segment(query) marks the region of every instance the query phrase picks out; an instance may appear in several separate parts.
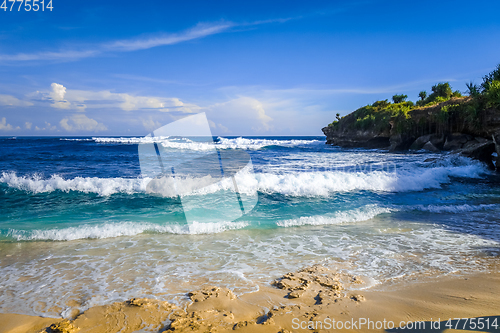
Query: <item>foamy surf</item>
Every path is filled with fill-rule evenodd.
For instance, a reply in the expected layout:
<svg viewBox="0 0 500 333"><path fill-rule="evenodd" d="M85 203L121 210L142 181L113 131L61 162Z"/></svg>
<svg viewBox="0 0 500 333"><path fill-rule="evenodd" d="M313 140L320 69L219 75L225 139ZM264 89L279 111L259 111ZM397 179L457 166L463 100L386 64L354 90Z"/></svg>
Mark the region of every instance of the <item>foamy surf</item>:
<svg viewBox="0 0 500 333"><path fill-rule="evenodd" d="M487 172L481 164L472 163L468 165L454 166L440 166L429 168L415 167L411 169L390 171L356 172L331 171L319 172L303 172L279 174L273 173L258 173L254 175L242 175L238 185L241 192L245 193L256 189L261 193L274 194L280 194L288 196L325 197L337 193L359 191L386 192L399 192L420 191L428 189L439 189L444 184L451 183L451 177L468 178L481 178L483 174ZM114 178L78 177L71 179L65 179L58 174L45 179L38 175L24 176L18 176L14 173L3 173L0 177L0 182L17 189L34 193L43 193L52 192L57 190L65 192L74 191L86 193L95 193L102 196L106 196L118 193L134 194L146 192L146 187L151 178ZM212 193L230 188L230 182L225 181L211 186L197 193Z"/></svg>
<svg viewBox="0 0 500 333"><path fill-rule="evenodd" d="M45 179L36 174L31 176L18 176L14 173L6 173L4 172L0 178L0 182L6 184L10 187L33 193L47 193L59 190L63 192L76 191L86 193L95 193L102 196L107 196L118 193L124 193L128 194L141 193L145 192L147 184L151 179L145 178L109 178L87 177L78 177L71 179L65 179L59 175L53 175L49 178Z"/></svg>
<svg viewBox="0 0 500 333"><path fill-rule="evenodd" d="M335 224L352 223L370 220L371 219L381 214L390 213L397 210L389 208L381 207L374 205L368 205L364 207L356 209L344 211L339 211L332 215L323 215L299 217L300 218L286 220L277 222L276 224L281 227L289 227L309 225L326 225Z"/></svg>
<svg viewBox="0 0 500 333"><path fill-rule="evenodd" d="M93 141L97 143L130 144L140 144L159 143L165 148L183 150L206 151L216 148L221 149L240 149L257 150L266 147L272 146L293 147L303 145L308 145L321 142L318 140L307 140L295 139L287 140L255 138L245 138L241 137L235 138L230 138L218 137L213 143L205 142L197 142L188 138L177 138L165 136L157 137L94 137L90 139L84 138L62 138L59 140L72 141Z"/></svg>
<svg viewBox="0 0 500 333"><path fill-rule="evenodd" d="M194 222L187 224L158 225L150 223L145 223L123 222L121 223L109 223L97 225L82 225L74 227L55 229L18 230L14 229L8 230L6 234L7 237L20 241L49 240L54 241L69 241L81 239L101 239L118 237L123 236L132 236L145 233L192 234L190 235L220 233L229 230L241 229L249 225L247 222L230 222L202 223Z"/></svg>
<svg viewBox="0 0 500 333"><path fill-rule="evenodd" d="M462 204L457 205L419 205L408 208L413 208L417 210L429 212L434 213L461 213L479 211L487 210L498 209L500 206L496 204L482 204L476 205Z"/></svg>

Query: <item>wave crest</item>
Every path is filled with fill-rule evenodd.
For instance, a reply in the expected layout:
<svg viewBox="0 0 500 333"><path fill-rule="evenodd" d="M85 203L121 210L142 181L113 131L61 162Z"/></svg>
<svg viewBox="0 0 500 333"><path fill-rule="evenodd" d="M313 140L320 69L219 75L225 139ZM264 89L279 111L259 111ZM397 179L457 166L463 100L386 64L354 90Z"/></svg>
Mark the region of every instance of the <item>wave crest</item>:
<svg viewBox="0 0 500 333"><path fill-rule="evenodd" d="M285 140L254 138L245 138L241 137L235 138L230 138L218 137L215 143L193 141L188 138L176 138L165 136L157 137L94 137L90 139L86 138L71 139L63 138L59 140L72 141L93 141L97 143L133 144L138 144L159 143L165 148L183 150L206 151L216 148L223 149L242 149L257 150L265 147L272 146L293 147L301 145L306 145L321 142L318 140L311 140L295 139Z"/></svg>
<svg viewBox="0 0 500 333"><path fill-rule="evenodd" d="M380 214L396 211L396 209L381 207L374 205L368 205L358 209L337 212L333 215L329 216L321 216L323 215L302 217L294 219L290 219L278 222L277 225L283 227L289 227L307 225L319 225L338 224L359 222L371 219Z"/></svg>
<svg viewBox="0 0 500 333"><path fill-rule="evenodd" d="M438 189L444 184L452 182L450 177L473 178L479 178L486 172L485 167L478 163L472 163L458 166L452 165L427 168L416 167L408 170L357 172L331 171L315 172L301 172L280 174L268 173L242 174L238 183L239 190L244 193L252 192L256 190L262 193L272 194L276 193L289 196L324 197L340 192L366 191L381 192L397 192L420 191L427 189ZM58 190L66 192L73 191L88 193L94 193L104 196L120 193L132 194L137 193L146 193L146 188L151 178L114 178L78 177L71 179L65 179L58 175L53 175L47 180L38 175L28 176L18 176L14 173L3 173L0 178L0 182L5 183L10 187L35 193L43 193ZM230 188L227 181L223 181L197 192L198 194L211 193Z"/></svg>
<svg viewBox="0 0 500 333"><path fill-rule="evenodd" d="M83 225L59 229L50 229L22 230L10 229L6 235L19 241L47 240L58 241L68 241L80 239L100 239L124 236L132 236L147 232L182 234L206 234L219 233L228 230L240 229L245 227L249 224L245 222L229 222L207 223L201 223L193 222L189 224L180 225L176 224L170 225L158 225L150 223L143 223L123 222L121 223L110 223L98 225Z"/></svg>

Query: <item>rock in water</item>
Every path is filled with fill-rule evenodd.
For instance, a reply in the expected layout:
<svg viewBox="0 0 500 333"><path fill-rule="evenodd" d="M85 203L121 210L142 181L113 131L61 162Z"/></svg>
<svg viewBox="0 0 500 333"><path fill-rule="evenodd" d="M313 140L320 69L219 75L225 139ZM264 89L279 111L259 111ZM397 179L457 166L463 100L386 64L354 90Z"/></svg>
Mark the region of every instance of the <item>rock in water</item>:
<svg viewBox="0 0 500 333"><path fill-rule="evenodd" d="M440 150L441 149L443 148L444 142L444 136L440 136L435 134L427 134L429 135L424 135L419 137L414 141L410 147L410 149L414 150L418 150L422 149L427 142L431 142L433 146Z"/></svg>
<svg viewBox="0 0 500 333"><path fill-rule="evenodd" d="M435 147L432 143L432 142L429 141L421 148L429 151L435 152L439 151L439 149Z"/></svg>
<svg viewBox="0 0 500 333"><path fill-rule="evenodd" d="M492 155L495 151L495 142L489 141L485 143L479 143L464 149L460 153L461 155L475 159L483 162L487 164L489 168L494 169L495 167L492 161Z"/></svg>
<svg viewBox="0 0 500 333"><path fill-rule="evenodd" d="M465 144L469 141L473 140L474 138L470 135L459 133L454 133L449 135L448 135L444 144L443 149L444 150L456 150L464 148Z"/></svg>

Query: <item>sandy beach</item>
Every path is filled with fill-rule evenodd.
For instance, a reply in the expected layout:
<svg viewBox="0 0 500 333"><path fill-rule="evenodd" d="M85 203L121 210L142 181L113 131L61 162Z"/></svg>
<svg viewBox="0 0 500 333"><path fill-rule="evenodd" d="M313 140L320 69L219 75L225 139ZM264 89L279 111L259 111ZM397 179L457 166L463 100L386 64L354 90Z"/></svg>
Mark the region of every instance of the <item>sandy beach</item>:
<svg viewBox="0 0 500 333"><path fill-rule="evenodd" d="M463 318L495 316L500 308L500 276L497 263L493 263L490 272L463 276L428 277L419 281L393 283L362 290L350 290L353 286L365 283L359 277L334 272L323 266L317 265L287 274L275 280L272 285L261 285L259 291L237 297L230 289L211 286L188 293L189 301L182 307L157 299L135 299L92 308L82 313L74 312L71 320L11 314L0 314L0 332L130 332L143 331L160 332L164 331L187 332L300 332L345 331L359 332L370 331L384 331L410 322L431 321L439 320L443 326L449 318Z"/></svg>

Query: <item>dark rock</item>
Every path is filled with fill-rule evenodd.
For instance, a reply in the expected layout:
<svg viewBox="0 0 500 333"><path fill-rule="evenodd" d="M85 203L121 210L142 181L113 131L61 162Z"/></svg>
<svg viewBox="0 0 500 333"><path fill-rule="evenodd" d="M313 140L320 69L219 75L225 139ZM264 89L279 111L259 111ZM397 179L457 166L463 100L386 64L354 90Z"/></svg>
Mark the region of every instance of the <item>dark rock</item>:
<svg viewBox="0 0 500 333"><path fill-rule="evenodd" d="M476 137L473 139L480 143L485 143L489 141L491 141L487 139L482 137Z"/></svg>
<svg viewBox="0 0 500 333"><path fill-rule="evenodd" d="M412 144L410 147L410 149L415 150L420 150L430 139L432 135L433 134L428 134L430 135L426 135L418 137Z"/></svg>
<svg viewBox="0 0 500 333"><path fill-rule="evenodd" d="M492 161L492 155L495 151L495 142L489 141L485 143L479 143L474 146L471 146L465 149L462 149L460 152L461 155L481 161L487 164L490 168L494 169L495 167Z"/></svg>
<svg viewBox="0 0 500 333"><path fill-rule="evenodd" d="M492 134L492 138L495 145L495 151L497 155L498 156L493 157L493 160L497 171L500 171L500 131L495 134Z"/></svg>
<svg viewBox="0 0 500 333"><path fill-rule="evenodd" d="M327 138L327 144L343 147L352 147L375 148L387 148L390 144L388 136L380 135L371 131L343 131L337 130L330 126L321 129Z"/></svg>
<svg viewBox="0 0 500 333"><path fill-rule="evenodd" d="M410 145L410 149L415 150L419 150L423 148L426 143L430 141L432 145L439 149L442 149L444 144L444 136L440 136L435 134L430 134L422 136L421 136L415 140L411 146Z"/></svg>
<svg viewBox="0 0 500 333"><path fill-rule="evenodd" d="M455 150L464 148L465 144L469 141L475 139L471 136L466 134L458 133L454 133L449 135L448 135L445 142L443 146L443 150Z"/></svg>
<svg viewBox="0 0 500 333"><path fill-rule="evenodd" d="M404 136L400 134L396 135L392 135L390 138L390 146L389 150L392 151L401 151L408 150L412 144L415 140L415 138L414 137Z"/></svg>
<svg viewBox="0 0 500 333"><path fill-rule="evenodd" d="M424 160L425 163L429 162L433 162L439 159L435 158L429 158Z"/></svg>
<svg viewBox="0 0 500 333"><path fill-rule="evenodd" d="M463 144L462 148L466 149L477 146L479 144L485 143L489 141L490 140L488 140L481 142L475 138L471 140L466 142L467 143Z"/></svg>
<svg viewBox="0 0 500 333"><path fill-rule="evenodd" d="M422 148L422 149L434 152L441 151L433 145L429 140Z"/></svg>
<svg viewBox="0 0 500 333"><path fill-rule="evenodd" d="M369 140L365 143L364 147L369 148L386 148L390 146L390 141L389 137L376 137Z"/></svg>

